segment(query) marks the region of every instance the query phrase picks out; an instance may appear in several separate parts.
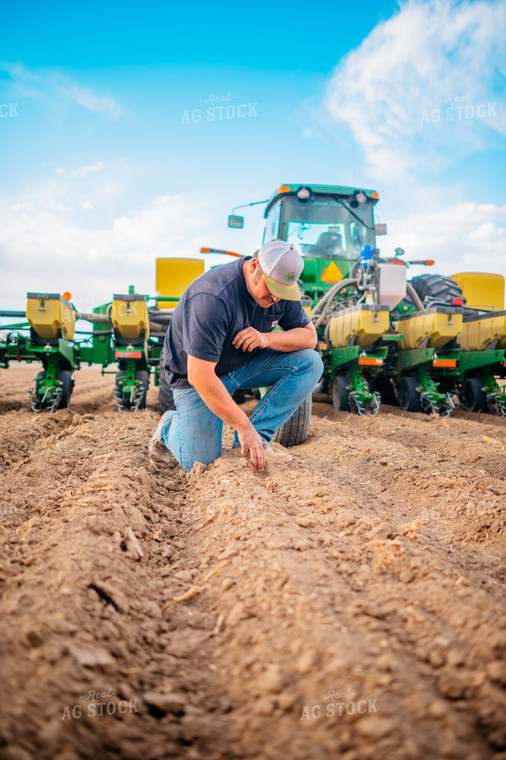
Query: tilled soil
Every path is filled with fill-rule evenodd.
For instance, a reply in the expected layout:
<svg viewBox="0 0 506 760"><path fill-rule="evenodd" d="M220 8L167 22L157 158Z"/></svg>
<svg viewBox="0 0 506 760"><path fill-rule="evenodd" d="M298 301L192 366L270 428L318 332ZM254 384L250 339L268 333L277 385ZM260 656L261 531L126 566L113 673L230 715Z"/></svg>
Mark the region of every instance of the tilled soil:
<svg viewBox="0 0 506 760"><path fill-rule="evenodd" d="M36 416L28 408L26 394L34 368L11 368L0 375L0 517L2 526L0 564L0 757L12 760L98 758L202 758L387 759L458 758L476 760L506 758L506 615L505 592L506 419L458 412L446 420L384 407L376 418L337 413L327 403L315 403L308 442L291 450L294 462L255 473L248 461L225 454L208 468L198 464L188 476L178 467L148 460L146 445L157 421L156 390L150 390L146 411L118 414L112 398L113 377L83 369L78 375L70 409Z"/></svg>

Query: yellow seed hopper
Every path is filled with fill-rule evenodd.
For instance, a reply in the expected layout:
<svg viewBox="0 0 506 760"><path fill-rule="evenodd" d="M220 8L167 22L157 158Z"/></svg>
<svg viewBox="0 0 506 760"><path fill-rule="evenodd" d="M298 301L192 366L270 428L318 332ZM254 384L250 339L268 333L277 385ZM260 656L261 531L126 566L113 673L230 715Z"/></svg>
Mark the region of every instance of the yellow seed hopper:
<svg viewBox="0 0 506 760"><path fill-rule="evenodd" d="M463 325L462 330L459 336L459 344L464 351L473 351L502 349L506 349L506 311L493 312L489 315L477 315L466 319Z"/></svg>
<svg viewBox="0 0 506 760"><path fill-rule="evenodd" d="M387 305L376 305L362 304L344 309L338 315L331 318L326 329L326 338L333 348L338 348L350 345L356 345L366 347L373 345L389 328L389 310Z"/></svg>
<svg viewBox="0 0 506 760"><path fill-rule="evenodd" d="M28 292L27 299L26 317L30 325L39 337L46 340L56 340L61 337L69 341L73 339L75 328L75 312L71 305L61 295L52 293L40 293Z"/></svg>
<svg viewBox="0 0 506 760"><path fill-rule="evenodd" d="M421 312L417 312L400 317L396 329L404 336L399 348L404 349L431 348L441 348L447 344L459 334L462 328L463 317L461 310L451 307L436 306Z"/></svg>
<svg viewBox="0 0 506 760"><path fill-rule="evenodd" d="M130 294L124 295L114 294L111 309L111 318L115 332L121 338L125 340L138 340L149 337L149 319L145 295L135 294Z"/></svg>

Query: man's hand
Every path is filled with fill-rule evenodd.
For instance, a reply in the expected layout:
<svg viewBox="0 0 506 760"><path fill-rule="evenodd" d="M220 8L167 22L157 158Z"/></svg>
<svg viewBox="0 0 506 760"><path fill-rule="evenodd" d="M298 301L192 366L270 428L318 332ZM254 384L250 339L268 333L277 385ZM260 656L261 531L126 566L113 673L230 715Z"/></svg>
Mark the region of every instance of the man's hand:
<svg viewBox="0 0 506 760"><path fill-rule="evenodd" d="M261 333L251 326L238 332L232 342L233 346L237 349L242 349L243 352L247 351L251 352L256 348L268 348L270 333Z"/></svg>
<svg viewBox="0 0 506 760"><path fill-rule="evenodd" d="M254 468L260 470L265 469L265 453L262 439L251 423L249 429L245 432L238 432L238 436L241 447L241 452L244 457L249 455Z"/></svg>

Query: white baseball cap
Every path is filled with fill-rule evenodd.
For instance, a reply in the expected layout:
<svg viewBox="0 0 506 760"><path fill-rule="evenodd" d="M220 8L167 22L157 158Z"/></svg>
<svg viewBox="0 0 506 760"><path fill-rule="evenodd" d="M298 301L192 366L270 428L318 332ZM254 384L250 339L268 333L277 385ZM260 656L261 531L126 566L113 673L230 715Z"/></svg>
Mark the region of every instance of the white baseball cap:
<svg viewBox="0 0 506 760"><path fill-rule="evenodd" d="M304 267L304 262L299 252L288 242L281 240L274 240L263 245L258 251L258 259L265 276L266 283L272 294L284 300L297 301L301 299L301 293L297 281Z"/></svg>

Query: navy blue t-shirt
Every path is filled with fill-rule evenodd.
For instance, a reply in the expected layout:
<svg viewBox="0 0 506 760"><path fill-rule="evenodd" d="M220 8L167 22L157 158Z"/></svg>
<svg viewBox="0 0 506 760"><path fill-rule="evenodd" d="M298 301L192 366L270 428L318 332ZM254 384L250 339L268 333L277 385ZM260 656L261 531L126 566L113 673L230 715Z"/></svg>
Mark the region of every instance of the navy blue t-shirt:
<svg viewBox="0 0 506 760"><path fill-rule="evenodd" d="M187 288L174 311L164 344L164 364L169 385L174 388L190 388L187 378L187 355L217 363L215 370L218 376L227 374L250 360L262 349L258 348L249 353L235 348L232 344L233 339L243 328L252 327L263 333L271 332L277 324L285 330L306 326L310 321L300 302L282 300L266 308L259 306L248 292L243 270L244 257L229 264L217 267L200 276Z"/></svg>

